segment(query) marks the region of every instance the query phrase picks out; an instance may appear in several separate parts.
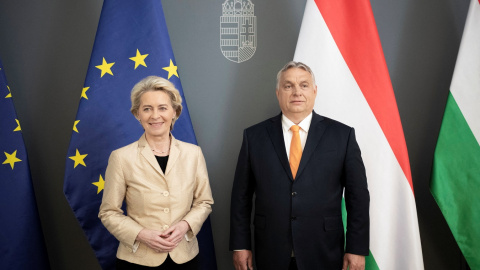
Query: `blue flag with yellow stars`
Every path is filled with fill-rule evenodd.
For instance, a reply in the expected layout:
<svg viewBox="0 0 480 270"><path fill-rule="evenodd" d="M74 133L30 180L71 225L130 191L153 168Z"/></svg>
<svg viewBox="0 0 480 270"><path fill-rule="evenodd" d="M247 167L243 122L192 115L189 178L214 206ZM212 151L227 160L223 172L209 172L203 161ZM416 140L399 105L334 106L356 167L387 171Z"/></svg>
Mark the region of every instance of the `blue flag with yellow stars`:
<svg viewBox="0 0 480 270"><path fill-rule="evenodd" d="M48 258L38 213L25 146L22 135L20 123L16 115L11 92L7 82L2 64L0 59L0 164L0 269L50 269Z"/></svg>
<svg viewBox="0 0 480 270"><path fill-rule="evenodd" d="M105 172L109 156L112 151L138 140L143 133L143 128L130 112L130 92L134 85L142 79L151 75L163 77L171 81L181 93L183 101L183 110L172 133L179 140L196 144L195 136L188 111L170 41L161 3L159 0L105 0L103 6L85 83L80 96L80 101L66 160L66 169L64 183L64 193L103 269L114 269L118 242L106 229L97 216L103 193ZM216 270L216 265L210 221L208 218L198 236L200 251L199 258L202 270Z"/></svg>

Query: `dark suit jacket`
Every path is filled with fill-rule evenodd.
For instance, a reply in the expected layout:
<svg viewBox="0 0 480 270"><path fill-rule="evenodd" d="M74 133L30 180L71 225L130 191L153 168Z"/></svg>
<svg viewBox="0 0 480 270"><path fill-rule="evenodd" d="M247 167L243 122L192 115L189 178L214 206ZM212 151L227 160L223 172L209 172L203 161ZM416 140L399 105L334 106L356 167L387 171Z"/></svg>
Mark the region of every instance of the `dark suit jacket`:
<svg viewBox="0 0 480 270"><path fill-rule="evenodd" d="M330 269L341 270L344 252L362 255L369 255L369 198L365 170L353 128L314 113L296 179L293 179L288 160L282 131L281 114L251 127L245 130L236 170L231 200L230 250L251 249L251 224L252 198L255 193L254 221L255 259L258 270L287 270L293 249L299 270ZM347 213L347 230L345 243L341 206L344 188Z"/></svg>

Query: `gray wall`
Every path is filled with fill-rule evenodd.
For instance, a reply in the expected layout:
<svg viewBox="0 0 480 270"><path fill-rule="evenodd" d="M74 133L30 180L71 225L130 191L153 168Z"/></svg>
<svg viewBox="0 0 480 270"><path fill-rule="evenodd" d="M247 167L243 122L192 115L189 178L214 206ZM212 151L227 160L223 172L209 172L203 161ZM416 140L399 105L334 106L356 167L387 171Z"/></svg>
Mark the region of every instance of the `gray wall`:
<svg viewBox="0 0 480 270"><path fill-rule="evenodd" d="M92 48L102 4L100 0L67 1L61 0L0 0L0 54L14 99L27 147L37 200L52 269L99 269L98 263L67 203L62 190L67 149ZM253 58L241 64L231 62L222 56L219 46L219 20L223 0L163 0L165 15L186 98L199 145L203 148L209 170L214 197L216 201L211 218L219 270L231 269L231 255L228 249L229 215L229 196L243 128L280 112L274 93L276 72L288 61L292 60L306 0L253 0L257 21L257 50ZM371 0L372 6L398 104L409 152L416 198L424 259L426 269L463 269L461 254L443 218L428 189L433 154L468 8L469 0Z"/></svg>

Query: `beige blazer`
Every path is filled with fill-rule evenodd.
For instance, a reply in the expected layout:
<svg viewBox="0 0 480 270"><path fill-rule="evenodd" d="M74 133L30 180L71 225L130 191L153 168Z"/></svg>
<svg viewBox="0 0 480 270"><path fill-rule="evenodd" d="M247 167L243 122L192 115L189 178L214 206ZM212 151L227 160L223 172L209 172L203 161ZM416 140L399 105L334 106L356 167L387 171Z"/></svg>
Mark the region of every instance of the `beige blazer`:
<svg viewBox="0 0 480 270"><path fill-rule="evenodd" d="M157 253L142 243L135 240L139 232L144 228L162 231L168 229L171 225L183 220L187 221L192 229L173 251L169 253L172 260L179 264L187 262L196 256L199 251L197 240L195 236L210 213L213 202L205 161L200 147L177 140L172 136L170 152L165 174L162 171L152 151L147 142L144 134L138 141L114 151L110 156L106 171L104 192L99 217L105 226L120 242L116 255L120 259L146 266L158 266L164 262L168 253ZM121 207L124 199L127 207L127 215L122 211Z"/></svg>

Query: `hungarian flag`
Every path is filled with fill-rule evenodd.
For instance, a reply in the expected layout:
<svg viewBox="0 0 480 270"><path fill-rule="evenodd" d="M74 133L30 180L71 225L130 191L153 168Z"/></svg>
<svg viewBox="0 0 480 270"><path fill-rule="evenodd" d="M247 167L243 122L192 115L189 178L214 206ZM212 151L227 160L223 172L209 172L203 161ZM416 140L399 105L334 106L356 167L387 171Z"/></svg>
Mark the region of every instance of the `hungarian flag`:
<svg viewBox="0 0 480 270"><path fill-rule="evenodd" d="M313 69L318 89L315 111L323 115L342 122L355 128L366 169L371 200L370 205L370 256L366 257L366 269L411 270L424 269L415 201L407 149L394 94L369 0L314 0L307 0L305 11L294 59L305 63Z"/></svg>
<svg viewBox="0 0 480 270"><path fill-rule="evenodd" d="M480 161L480 33L480 0L472 0L470 6L459 52L447 102L443 120L435 151L432 178L430 185L430 189L448 224L458 245L471 269L480 269Z"/></svg>

